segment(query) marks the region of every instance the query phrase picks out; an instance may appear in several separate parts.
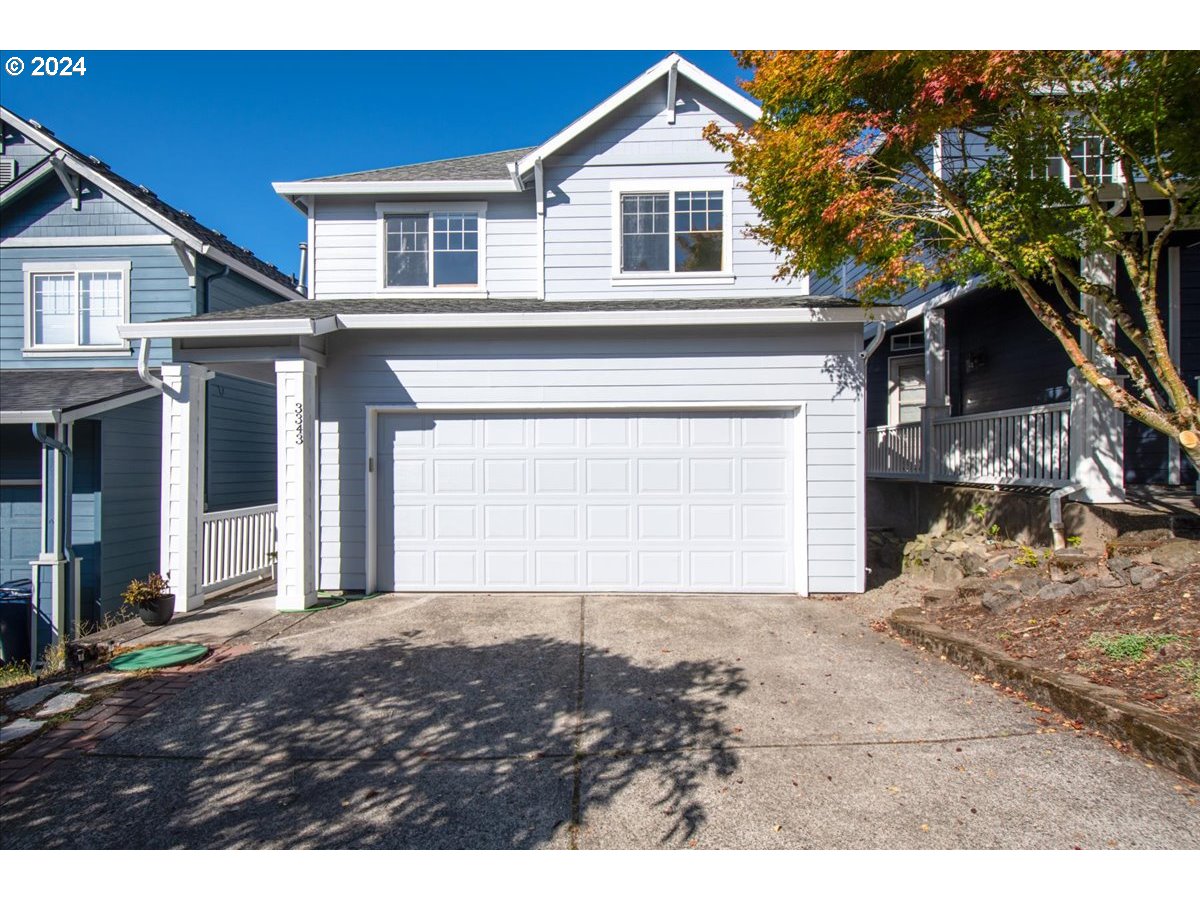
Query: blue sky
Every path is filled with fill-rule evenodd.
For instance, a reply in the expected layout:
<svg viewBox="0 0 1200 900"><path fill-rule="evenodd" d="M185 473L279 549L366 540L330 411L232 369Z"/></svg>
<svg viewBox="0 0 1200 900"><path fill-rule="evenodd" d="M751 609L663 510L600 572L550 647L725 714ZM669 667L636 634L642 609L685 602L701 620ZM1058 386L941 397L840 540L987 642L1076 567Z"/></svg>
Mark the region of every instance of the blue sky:
<svg viewBox="0 0 1200 900"><path fill-rule="evenodd" d="M22 115L39 121L68 143L107 162L114 169L290 273L297 269L297 245L305 236L304 219L272 191L269 183L529 145L547 138L671 51L594 52L86 52L86 75L63 78L0 75L0 102ZM744 75L727 51L678 52L730 86Z"/></svg>

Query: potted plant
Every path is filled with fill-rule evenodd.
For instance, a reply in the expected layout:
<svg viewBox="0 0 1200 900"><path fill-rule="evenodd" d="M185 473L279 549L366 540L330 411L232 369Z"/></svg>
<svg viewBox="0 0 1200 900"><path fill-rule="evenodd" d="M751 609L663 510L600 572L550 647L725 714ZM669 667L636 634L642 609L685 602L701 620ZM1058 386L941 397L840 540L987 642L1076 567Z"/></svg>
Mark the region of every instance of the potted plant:
<svg viewBox="0 0 1200 900"><path fill-rule="evenodd" d="M121 596L124 604L133 608L147 626L159 626L167 624L172 618L175 605L175 595L169 592L168 582L160 574L151 572L144 582L136 579L132 580Z"/></svg>

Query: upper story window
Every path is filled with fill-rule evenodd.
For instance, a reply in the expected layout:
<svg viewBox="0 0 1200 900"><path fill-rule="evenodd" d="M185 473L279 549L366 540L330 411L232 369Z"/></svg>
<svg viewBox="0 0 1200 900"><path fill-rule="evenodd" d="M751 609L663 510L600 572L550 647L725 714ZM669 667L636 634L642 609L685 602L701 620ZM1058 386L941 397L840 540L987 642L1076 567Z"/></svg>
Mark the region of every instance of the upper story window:
<svg viewBox="0 0 1200 900"><path fill-rule="evenodd" d="M630 281L644 278L656 280L676 278L684 282L732 275L732 232L730 212L731 189L728 180L706 179L656 183L636 182L614 185L614 281Z"/></svg>
<svg viewBox="0 0 1200 900"><path fill-rule="evenodd" d="M129 262L93 262L63 263L49 261L24 264L25 296L25 352L31 354L42 352L60 354L125 351L129 345L118 335L117 326L128 321L128 290L130 266Z"/></svg>
<svg viewBox="0 0 1200 900"><path fill-rule="evenodd" d="M377 208L381 223L382 289L412 291L466 288L473 291L483 289L483 261L481 256L485 218L484 204L463 204L456 203L425 207L408 204L379 204Z"/></svg>
<svg viewBox="0 0 1200 900"><path fill-rule="evenodd" d="M1096 184L1109 184L1117 181L1117 160L1107 141L1099 137L1089 137L1078 141L1072 146L1070 156L1073 163L1089 182ZM1079 178L1059 155L1051 155L1047 161L1047 176L1052 179L1061 180L1070 188L1077 189L1081 187Z"/></svg>

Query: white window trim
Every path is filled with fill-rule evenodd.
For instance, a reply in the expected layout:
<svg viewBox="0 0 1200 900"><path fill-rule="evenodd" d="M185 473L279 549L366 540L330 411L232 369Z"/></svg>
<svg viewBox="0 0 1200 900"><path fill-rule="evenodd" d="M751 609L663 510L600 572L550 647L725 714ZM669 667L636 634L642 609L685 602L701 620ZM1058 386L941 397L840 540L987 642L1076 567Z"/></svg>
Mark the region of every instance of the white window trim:
<svg viewBox="0 0 1200 900"><path fill-rule="evenodd" d="M34 296L34 278L38 276L68 274L78 275L82 272L119 272L122 276L122 286L120 319L123 325L130 322L131 260L80 260L72 261L40 260L23 263L24 317L25 321L23 355L27 357L50 357L111 356L130 352L130 342L123 339L115 344L95 345L35 345ZM79 310L76 306L76 316L78 321Z"/></svg>
<svg viewBox="0 0 1200 900"><path fill-rule="evenodd" d="M703 285L728 285L734 283L733 264L733 241L732 178L680 178L676 179L646 179L615 181L611 183L612 249L612 282L614 286ZM674 271L675 195L676 191L720 191L723 195L722 267L719 272L680 273ZM671 270L662 272L622 272L623 244L621 202L622 194L668 193L669 199L669 249L668 260Z"/></svg>
<svg viewBox="0 0 1200 900"><path fill-rule="evenodd" d="M900 334L893 334L890 339L890 348L892 351L923 352L924 342L924 335L920 332L907 332ZM911 341L916 338L916 342Z"/></svg>
<svg viewBox="0 0 1200 900"><path fill-rule="evenodd" d="M486 274L486 201L460 202L445 202L431 201L423 203L376 203L377 237L377 293L386 296L423 297L451 294L458 297L487 297ZM478 284L473 285L413 286L388 286L386 282L387 259L386 217L390 215L415 214L421 213L429 215L440 213L475 213L478 218ZM431 240L430 249L430 275L432 279L433 269Z"/></svg>
<svg viewBox="0 0 1200 900"><path fill-rule="evenodd" d="M888 425L893 426L901 424L899 420L900 402L900 388L898 374L900 363L910 362L918 360L923 361L924 353L907 353L907 354L891 356L888 360Z"/></svg>

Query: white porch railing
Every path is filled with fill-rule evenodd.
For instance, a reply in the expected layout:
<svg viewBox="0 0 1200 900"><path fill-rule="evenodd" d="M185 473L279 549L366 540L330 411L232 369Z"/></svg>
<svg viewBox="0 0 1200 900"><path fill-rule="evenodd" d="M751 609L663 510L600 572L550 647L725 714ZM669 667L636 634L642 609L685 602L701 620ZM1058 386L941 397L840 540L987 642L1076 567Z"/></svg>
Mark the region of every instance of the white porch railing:
<svg viewBox="0 0 1200 900"><path fill-rule="evenodd" d="M868 474L879 477L904 477L922 474L922 427L920 422L868 428L866 446Z"/></svg>
<svg viewBox="0 0 1200 900"><path fill-rule="evenodd" d="M271 572L272 560L276 544L276 503L258 506L205 513L202 518L202 562L201 585L207 595L268 576Z"/></svg>
<svg viewBox="0 0 1200 900"><path fill-rule="evenodd" d="M934 480L962 483L1047 486L1066 485L1070 480L1070 403L1058 403L1041 406L933 420L931 424L932 450L930 461Z"/></svg>
<svg viewBox="0 0 1200 900"><path fill-rule="evenodd" d="M954 417L930 418L926 423L867 428L867 472L874 477L926 477L935 481L995 485L1062 486L1071 481L1070 423L1071 403L1062 403Z"/></svg>

